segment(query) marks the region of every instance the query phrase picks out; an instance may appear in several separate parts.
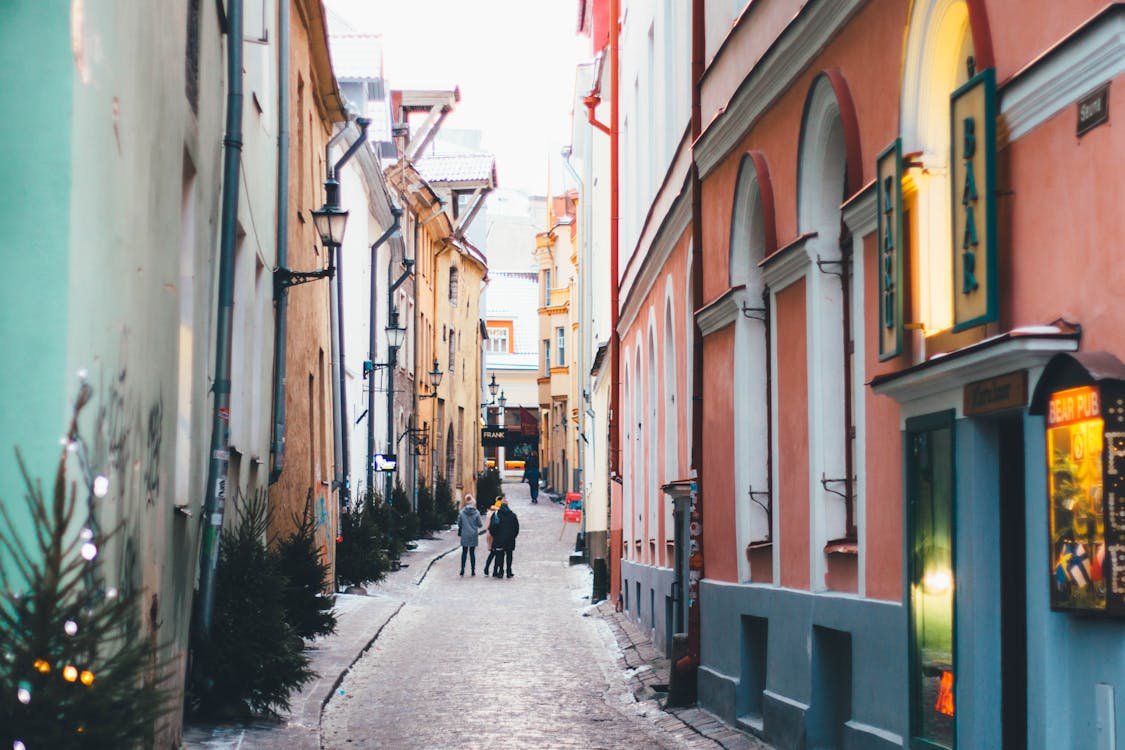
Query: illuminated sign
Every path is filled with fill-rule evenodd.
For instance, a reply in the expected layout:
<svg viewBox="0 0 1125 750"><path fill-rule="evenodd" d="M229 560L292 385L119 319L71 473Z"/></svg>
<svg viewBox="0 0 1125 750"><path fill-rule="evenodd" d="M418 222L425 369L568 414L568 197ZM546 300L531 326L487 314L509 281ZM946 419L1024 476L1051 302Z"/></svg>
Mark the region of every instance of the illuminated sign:
<svg viewBox="0 0 1125 750"><path fill-rule="evenodd" d="M996 176L996 101L995 70L990 68L975 75L951 96L951 131L950 180L952 189L954 332L998 320L996 214L995 196Z"/></svg>
<svg viewBox="0 0 1125 750"><path fill-rule="evenodd" d="M1051 603L1052 609L1097 612L1125 616L1125 389L1107 384L1067 388L1050 394L1046 405L1050 551Z"/></svg>
<svg viewBox="0 0 1125 750"><path fill-rule="evenodd" d="M904 298L903 289L903 247L902 170L901 139L896 139L877 158L876 176L878 225L877 236L878 245L879 311L879 360L883 361L899 355L902 351Z"/></svg>
<svg viewBox="0 0 1125 750"><path fill-rule="evenodd" d="M375 471L380 472L394 472L397 467L397 458L395 454L374 454L373 459L373 466Z"/></svg>

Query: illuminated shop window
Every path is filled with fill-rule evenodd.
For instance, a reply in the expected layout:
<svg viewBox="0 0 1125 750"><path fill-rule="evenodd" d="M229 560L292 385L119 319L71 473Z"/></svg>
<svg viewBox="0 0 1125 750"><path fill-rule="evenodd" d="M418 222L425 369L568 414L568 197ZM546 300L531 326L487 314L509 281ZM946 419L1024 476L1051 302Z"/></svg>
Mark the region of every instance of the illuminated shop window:
<svg viewBox="0 0 1125 750"><path fill-rule="evenodd" d="M1101 415L1098 389L1095 385L1061 390L1050 396L1047 412L1047 442L1049 517L1052 557L1051 604L1053 608L1087 610L1104 610L1106 606L1106 584L1103 572L1105 552L1105 526L1102 461L1104 424Z"/></svg>
<svg viewBox="0 0 1125 750"><path fill-rule="evenodd" d="M907 426L908 513L910 548L909 564L911 731L914 748L955 748L955 662L953 632L954 615L953 504L953 427L951 414L943 414L911 420Z"/></svg>

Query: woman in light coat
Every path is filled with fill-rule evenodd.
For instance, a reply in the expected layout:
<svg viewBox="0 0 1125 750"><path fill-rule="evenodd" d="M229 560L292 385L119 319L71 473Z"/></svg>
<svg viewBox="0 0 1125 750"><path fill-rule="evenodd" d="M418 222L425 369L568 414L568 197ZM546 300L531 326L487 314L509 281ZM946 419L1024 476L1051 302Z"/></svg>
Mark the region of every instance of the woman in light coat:
<svg viewBox="0 0 1125 750"><path fill-rule="evenodd" d="M475 552L479 536L483 531L483 523L479 512L470 494L466 494L463 499L463 506L458 517L458 529L461 546L461 558L460 575L464 576L466 556L470 561L471 576L475 576Z"/></svg>

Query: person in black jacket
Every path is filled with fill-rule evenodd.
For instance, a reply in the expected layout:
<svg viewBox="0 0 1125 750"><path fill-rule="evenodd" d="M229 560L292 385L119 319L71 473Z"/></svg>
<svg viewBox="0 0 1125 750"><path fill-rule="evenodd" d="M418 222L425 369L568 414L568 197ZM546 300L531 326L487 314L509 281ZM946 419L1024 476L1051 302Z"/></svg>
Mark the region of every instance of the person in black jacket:
<svg viewBox="0 0 1125 750"><path fill-rule="evenodd" d="M511 510L505 497L500 496L501 505L497 513L498 525L492 532L494 546L498 553L493 569L493 577L502 577L506 569L506 574L508 578L513 577L512 564L515 541L519 531L519 524L517 515Z"/></svg>

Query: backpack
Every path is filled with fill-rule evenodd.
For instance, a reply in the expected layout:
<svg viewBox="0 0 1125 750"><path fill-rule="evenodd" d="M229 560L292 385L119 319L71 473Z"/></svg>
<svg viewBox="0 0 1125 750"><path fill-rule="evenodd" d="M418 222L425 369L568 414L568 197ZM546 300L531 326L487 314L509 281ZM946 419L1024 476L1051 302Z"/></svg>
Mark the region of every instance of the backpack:
<svg viewBox="0 0 1125 750"><path fill-rule="evenodd" d="M489 533L494 533L498 529L500 525L499 516L498 512L493 512L490 519L489 528Z"/></svg>

